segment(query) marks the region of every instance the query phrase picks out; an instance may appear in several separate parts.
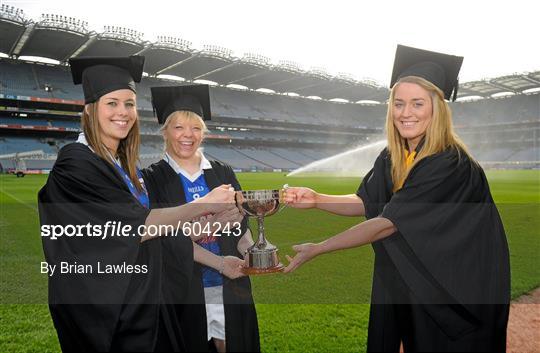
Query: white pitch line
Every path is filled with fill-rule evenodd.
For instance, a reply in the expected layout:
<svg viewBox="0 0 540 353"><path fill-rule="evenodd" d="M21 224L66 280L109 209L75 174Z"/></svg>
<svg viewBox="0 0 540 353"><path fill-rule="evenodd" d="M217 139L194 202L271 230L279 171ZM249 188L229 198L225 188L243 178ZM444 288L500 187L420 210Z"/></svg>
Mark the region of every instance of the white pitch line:
<svg viewBox="0 0 540 353"><path fill-rule="evenodd" d="M12 194L4 190L0 190L0 192L1 192L15 200L25 206L31 209L37 213L38 211L37 207L31 205L23 201Z"/></svg>

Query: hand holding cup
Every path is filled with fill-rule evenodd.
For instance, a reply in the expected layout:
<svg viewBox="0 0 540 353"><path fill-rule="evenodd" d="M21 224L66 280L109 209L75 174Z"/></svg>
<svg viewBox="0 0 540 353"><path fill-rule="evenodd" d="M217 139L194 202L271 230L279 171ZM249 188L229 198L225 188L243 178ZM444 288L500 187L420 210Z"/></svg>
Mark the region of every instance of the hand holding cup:
<svg viewBox="0 0 540 353"><path fill-rule="evenodd" d="M305 209L313 208L317 206L317 193L313 190L309 188L305 187L288 187L283 190L283 199L287 205L294 208Z"/></svg>
<svg viewBox="0 0 540 353"><path fill-rule="evenodd" d="M217 213L231 209L235 207L235 193L234 188L232 188L230 184L225 184L211 190L208 194L203 197L195 201L203 204L207 207L209 213Z"/></svg>

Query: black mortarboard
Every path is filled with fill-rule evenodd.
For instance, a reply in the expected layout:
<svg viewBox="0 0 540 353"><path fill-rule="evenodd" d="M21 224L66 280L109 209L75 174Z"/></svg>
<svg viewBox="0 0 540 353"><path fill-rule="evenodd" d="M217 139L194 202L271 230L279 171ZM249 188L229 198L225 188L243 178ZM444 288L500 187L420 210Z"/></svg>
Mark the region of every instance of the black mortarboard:
<svg viewBox="0 0 540 353"><path fill-rule="evenodd" d="M97 101L100 97L110 92L120 89L129 89L136 93L135 82L141 82L145 56L130 56L128 57L89 57L73 58L69 60L70 67L74 84L82 84L86 104Z"/></svg>
<svg viewBox="0 0 540 353"><path fill-rule="evenodd" d="M159 124L163 124L169 115L176 111L190 111L195 113L205 120L211 120L209 85L186 85L184 86L160 87L151 87L152 103L158 119Z"/></svg>
<svg viewBox="0 0 540 353"><path fill-rule="evenodd" d="M402 77L411 76L418 76L423 78L432 83L444 92L445 99L449 100L452 96L452 100L456 99L458 88L458 75L463 61L463 57L455 56L404 46L399 44L397 47L391 81L390 88Z"/></svg>

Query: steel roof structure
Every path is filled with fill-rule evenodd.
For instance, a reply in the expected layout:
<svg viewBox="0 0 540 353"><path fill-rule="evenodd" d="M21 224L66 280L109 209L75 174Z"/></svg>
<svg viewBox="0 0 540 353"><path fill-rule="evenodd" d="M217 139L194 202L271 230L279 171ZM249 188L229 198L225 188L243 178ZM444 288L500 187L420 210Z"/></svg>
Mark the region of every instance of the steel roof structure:
<svg viewBox="0 0 540 353"><path fill-rule="evenodd" d="M178 76L188 81L205 80L214 82L221 86L236 85L244 86L252 90L267 89L280 93L295 93L301 96L315 96L325 99L343 99L350 102L369 101L386 102L390 89L368 80L358 80L346 74L330 75L322 69L303 70L294 62L282 61L274 65L264 56L248 53L241 57L235 57L231 50L217 46L206 46L201 50L194 50L189 42L179 38L159 36L155 42L145 41L142 33L135 30L106 25L102 32L89 31L87 23L74 18L44 13L39 21L27 20L21 10L3 4L0 9L0 52L14 58L22 56L33 56L53 59L65 63L70 57L87 56L116 56L138 54L146 56L145 70L150 76L165 75ZM489 97L494 94L505 92L519 94L526 90L540 87L540 71L516 74L484 80L461 83L458 98L472 96Z"/></svg>

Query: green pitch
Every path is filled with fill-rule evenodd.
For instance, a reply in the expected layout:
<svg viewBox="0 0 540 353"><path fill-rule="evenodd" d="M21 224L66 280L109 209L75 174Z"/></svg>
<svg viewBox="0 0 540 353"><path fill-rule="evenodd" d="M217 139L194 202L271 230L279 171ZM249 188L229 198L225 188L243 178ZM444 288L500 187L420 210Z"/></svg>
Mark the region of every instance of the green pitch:
<svg viewBox="0 0 540 353"><path fill-rule="evenodd" d="M321 256L290 275L266 275L252 278L260 325L262 348L264 352L343 351L357 352L365 350L373 255L370 246ZM46 304L47 293L46 276L39 273L39 263L43 260L37 211L36 194L45 181L47 176L28 176L20 180L11 175L0 175L0 351L58 351L59 347ZM540 171L493 171L488 173L492 191L505 225L511 253L512 279L512 296L516 297L540 285L539 255L540 245ZM357 223L361 219L332 216L315 210L303 211L286 208L265 221L268 238L280 248L280 255L283 261L286 254L292 254L291 246L298 243L319 241ZM308 186L325 193L347 194L355 192L360 180L356 178L309 177L287 178L282 173L247 173L238 175L244 189L278 188L286 183L292 186Z"/></svg>

